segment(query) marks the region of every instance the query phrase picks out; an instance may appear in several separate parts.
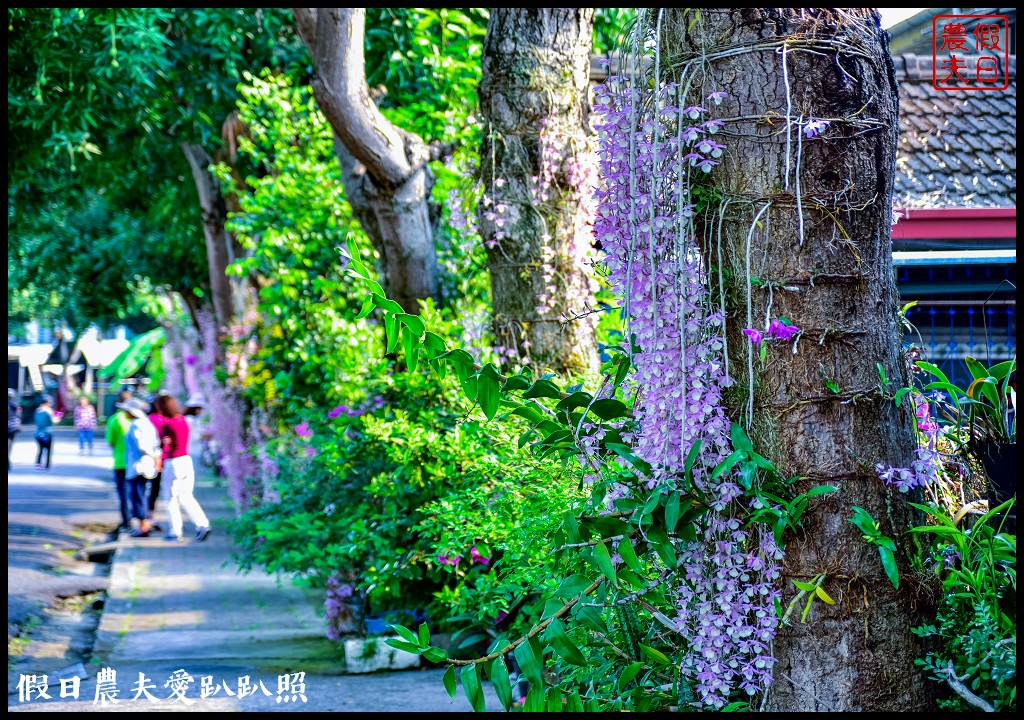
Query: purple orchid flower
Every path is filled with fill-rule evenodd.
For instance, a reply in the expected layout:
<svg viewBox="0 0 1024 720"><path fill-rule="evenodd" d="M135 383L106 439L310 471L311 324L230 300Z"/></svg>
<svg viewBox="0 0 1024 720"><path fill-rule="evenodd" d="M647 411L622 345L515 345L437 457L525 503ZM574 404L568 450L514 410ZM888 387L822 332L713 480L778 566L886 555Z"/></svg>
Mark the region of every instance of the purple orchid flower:
<svg viewBox="0 0 1024 720"><path fill-rule="evenodd" d="M808 139L812 138L821 133L830 125L830 121L812 118L804 124L803 131Z"/></svg>
<svg viewBox="0 0 1024 720"><path fill-rule="evenodd" d="M295 431L301 438L309 440L313 436L313 432L309 425L308 421L304 421L295 426Z"/></svg>
<svg viewBox="0 0 1024 720"><path fill-rule="evenodd" d="M343 405L339 405L332 409L326 416L330 419L334 419L338 417L349 410L348 406Z"/></svg>
<svg viewBox="0 0 1024 720"><path fill-rule="evenodd" d="M745 328L741 331L746 335L747 335L753 345L759 345L763 338L763 333L755 329L749 328Z"/></svg>
<svg viewBox="0 0 1024 720"><path fill-rule="evenodd" d="M481 554L475 546L471 548L470 554L472 562L488 565L490 561L490 557L486 557Z"/></svg>
<svg viewBox="0 0 1024 720"><path fill-rule="evenodd" d="M769 338L787 341L791 340L796 334L800 332L800 328L794 325L788 325L777 319L773 319L769 325L768 334Z"/></svg>

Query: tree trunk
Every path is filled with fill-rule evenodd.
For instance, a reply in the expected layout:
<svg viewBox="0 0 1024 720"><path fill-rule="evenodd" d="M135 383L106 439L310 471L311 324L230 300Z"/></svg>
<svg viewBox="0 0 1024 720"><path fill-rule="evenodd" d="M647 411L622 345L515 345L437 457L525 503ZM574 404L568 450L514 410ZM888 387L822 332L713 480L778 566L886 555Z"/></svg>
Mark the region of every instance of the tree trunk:
<svg viewBox="0 0 1024 720"><path fill-rule="evenodd" d="M311 52L317 72L312 85L317 102L335 132L337 154L342 167L346 193L351 199L356 214L381 257L384 270L384 286L391 297L410 313L419 313L418 301L429 298L439 299L437 263L429 210L431 178L427 165L432 151L418 136L395 127L380 113L372 99L365 78L364 42L365 8L293 8L297 30Z"/></svg>
<svg viewBox="0 0 1024 720"><path fill-rule="evenodd" d="M218 183L209 170L212 160L207 152L201 146L183 143L181 148L190 166L197 189L202 215L202 224L205 238L209 268L212 301L217 327L228 325L234 315L231 284L226 272L229 262L229 237L225 227L227 216L226 204Z"/></svg>
<svg viewBox="0 0 1024 720"><path fill-rule="evenodd" d="M884 485L872 467L879 461L908 466L914 447L909 421L881 391L878 362L891 380L906 383L891 257L890 208L898 129L896 84L886 39L876 12L868 9L702 9L698 15L678 9L665 9L661 65L673 67L682 86L701 87L701 96L685 99L696 104L714 90L730 94L714 115L726 121L718 139L727 146L720 165L708 176L716 198L710 209L723 217L703 224L703 241L712 268L722 266L733 280L727 290L727 338L731 373L740 389L731 410L749 430L756 447L787 476L800 476L796 491L829 483L840 490L811 500L798 535L786 538L782 608L786 608L796 591L791 581L825 576L824 588L837 604L815 603L806 624L793 619L778 631L772 652L778 660L765 708L778 711L920 711L930 707L925 677L913 660L924 655L912 632L928 599L907 563L908 508L902 497ZM866 509L897 544L901 578L899 591L887 579L877 550L850 521L853 505ZM785 317L802 330L795 343L765 340L765 360L741 329L765 330L769 318ZM817 137L804 124L814 118L832 121ZM745 388L753 387L752 413Z"/></svg>
<svg viewBox="0 0 1024 720"><path fill-rule="evenodd" d="M584 264L592 248L592 177L587 176L590 131L588 123L590 55L594 9L590 8L492 8L482 58L482 78L479 92L485 131L481 155L485 200L479 210L481 231L488 249L496 345L514 362L528 355L535 364L565 372L597 372L599 368L591 279Z"/></svg>

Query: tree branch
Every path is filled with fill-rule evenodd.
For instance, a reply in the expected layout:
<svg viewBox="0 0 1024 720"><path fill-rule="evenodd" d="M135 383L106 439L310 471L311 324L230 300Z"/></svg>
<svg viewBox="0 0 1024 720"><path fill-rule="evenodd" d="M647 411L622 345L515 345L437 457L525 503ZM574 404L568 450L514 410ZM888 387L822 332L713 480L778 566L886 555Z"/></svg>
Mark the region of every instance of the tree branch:
<svg viewBox="0 0 1024 720"><path fill-rule="evenodd" d="M323 8L316 11L309 9L294 9L297 29L312 53L317 73L312 84L317 101L334 130L350 153L364 166L376 184L389 189L403 185L423 163L428 154L419 138L395 127L382 115L371 98L365 75L364 41L365 31L365 8ZM315 18L315 33L310 37L310 33Z"/></svg>
<svg viewBox="0 0 1024 720"><path fill-rule="evenodd" d="M587 596L598 588L606 578L600 577L579 595L568 602L554 614L536 626L526 634L502 649L491 653L481 658L470 660L458 660L449 658L447 662L452 665L463 666L482 664L503 656L531 638L539 634L551 624L554 620L562 617L572 609L582 597Z"/></svg>
<svg viewBox="0 0 1024 720"><path fill-rule="evenodd" d="M979 709L985 712L995 712L994 707L986 701L973 693L962 681L962 679L957 676L953 662L950 660L945 671L947 682L954 691L970 705Z"/></svg>
<svg viewBox="0 0 1024 720"><path fill-rule="evenodd" d="M315 45L316 36L315 33L317 21L317 8L290 8L296 23L296 29L300 37L309 50L311 55L315 57L317 53Z"/></svg>

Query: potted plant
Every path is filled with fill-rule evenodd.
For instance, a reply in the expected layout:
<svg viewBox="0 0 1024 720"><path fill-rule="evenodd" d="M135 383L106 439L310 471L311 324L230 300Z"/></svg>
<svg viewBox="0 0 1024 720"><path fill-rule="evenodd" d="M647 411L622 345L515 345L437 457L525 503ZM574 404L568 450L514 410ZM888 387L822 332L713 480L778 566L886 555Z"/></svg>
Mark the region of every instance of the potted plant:
<svg viewBox="0 0 1024 720"><path fill-rule="evenodd" d="M948 418L957 426L959 437L967 452L978 459L984 468L989 507L993 509L1016 495L1016 437L1015 390L1012 384L1016 369L1016 358L987 368L975 358L967 357L965 361L973 380L966 390L950 382L943 372L930 363L918 362L918 367L935 377L935 381L926 385L924 389L945 391L950 396L951 403L946 412ZM1007 516L1008 530L1015 533L1015 509L1011 509Z"/></svg>

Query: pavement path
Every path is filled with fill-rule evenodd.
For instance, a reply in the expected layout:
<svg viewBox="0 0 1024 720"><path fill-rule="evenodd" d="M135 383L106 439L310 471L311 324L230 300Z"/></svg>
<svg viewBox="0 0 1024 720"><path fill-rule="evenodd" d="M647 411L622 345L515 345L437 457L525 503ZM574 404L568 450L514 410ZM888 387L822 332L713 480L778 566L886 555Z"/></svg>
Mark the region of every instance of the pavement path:
<svg viewBox="0 0 1024 720"><path fill-rule="evenodd" d="M340 645L323 636L322 594L259 571L239 575L231 558L233 547L224 528L232 513L224 489L207 476L198 483L196 495L213 522L214 531L206 543L192 541L192 525L186 520L184 543L167 543L160 537L142 539L119 536L111 567L109 593L100 621L87 678L81 681L78 698L61 698L61 684L50 685L47 699L34 694L26 703L9 687L9 709L19 711L376 711L431 712L465 711L470 708L461 693L453 703L443 688L440 669L343 676L344 658ZM116 671L117 703L96 702L98 674L106 668ZM177 670L191 677L183 702L166 684ZM306 702L292 695L297 673L302 673ZM133 700L141 673L154 701L139 693L141 699ZM238 687L243 678L257 691L243 698ZM203 682L219 688L215 694L200 699ZM84 457L81 468L86 475L91 466ZM166 516L158 510L158 519L166 529ZM499 706L489 691L489 707Z"/></svg>
<svg viewBox="0 0 1024 720"><path fill-rule="evenodd" d="M27 426L16 438L8 475L8 631L9 639L26 620L54 602L57 597L66 597L105 588L107 581L103 569L95 564L75 561L71 555L83 546L83 526L112 528L120 522L112 472L112 459L109 447L102 441L95 442L93 456L79 456L77 436L72 428L55 427L53 462L49 471L39 472L34 467L36 445L32 437L33 428Z"/></svg>

